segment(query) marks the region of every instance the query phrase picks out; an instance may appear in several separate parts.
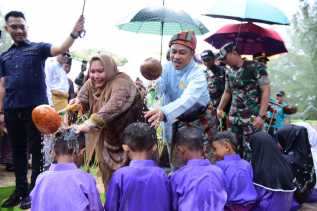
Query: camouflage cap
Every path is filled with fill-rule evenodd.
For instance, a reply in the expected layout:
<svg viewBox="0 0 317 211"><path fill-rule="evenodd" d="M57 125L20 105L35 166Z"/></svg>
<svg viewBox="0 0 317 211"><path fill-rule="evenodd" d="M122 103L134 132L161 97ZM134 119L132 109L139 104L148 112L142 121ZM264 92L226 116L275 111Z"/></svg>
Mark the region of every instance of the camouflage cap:
<svg viewBox="0 0 317 211"><path fill-rule="evenodd" d="M206 61L211 60L215 58L215 56L211 50L204 50L200 55L201 59L204 61Z"/></svg>

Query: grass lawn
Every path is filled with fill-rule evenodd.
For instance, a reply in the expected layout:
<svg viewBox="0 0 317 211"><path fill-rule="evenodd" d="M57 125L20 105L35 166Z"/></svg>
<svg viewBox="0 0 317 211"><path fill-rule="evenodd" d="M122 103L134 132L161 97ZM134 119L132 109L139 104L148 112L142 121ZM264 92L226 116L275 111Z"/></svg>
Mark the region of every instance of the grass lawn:
<svg viewBox="0 0 317 211"><path fill-rule="evenodd" d="M8 198L10 194L14 191L14 186L9 186L11 187L1 187L0 190L0 203L2 204L4 200ZM19 211L23 210L17 207L15 208L11 208L5 209L7 208L1 208L0 206L0 211Z"/></svg>
<svg viewBox="0 0 317 211"><path fill-rule="evenodd" d="M302 121L306 122L312 125L317 125L317 120L305 120L295 119L293 120L292 118L291 123L294 123Z"/></svg>

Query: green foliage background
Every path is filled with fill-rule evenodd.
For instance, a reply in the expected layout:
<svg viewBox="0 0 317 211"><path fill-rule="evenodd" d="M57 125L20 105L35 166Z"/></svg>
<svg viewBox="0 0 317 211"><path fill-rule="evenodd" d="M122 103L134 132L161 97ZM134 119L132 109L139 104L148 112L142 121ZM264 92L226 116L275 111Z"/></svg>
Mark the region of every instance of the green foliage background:
<svg viewBox="0 0 317 211"><path fill-rule="evenodd" d="M317 73L317 3L311 4L304 0L300 0L300 6L297 13L293 17L289 31L289 33L291 40L291 45L288 49L289 53L269 62L268 67L272 84L272 91L273 95L277 90L282 90L286 91L288 100L290 104L298 105L299 112L296 116L303 119L317 119Z"/></svg>

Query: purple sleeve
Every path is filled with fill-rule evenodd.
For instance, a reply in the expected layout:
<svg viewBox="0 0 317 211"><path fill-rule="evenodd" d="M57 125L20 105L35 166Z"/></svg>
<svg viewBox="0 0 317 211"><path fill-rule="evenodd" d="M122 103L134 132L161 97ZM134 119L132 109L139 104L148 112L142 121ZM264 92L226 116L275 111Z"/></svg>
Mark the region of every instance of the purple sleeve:
<svg viewBox="0 0 317 211"><path fill-rule="evenodd" d="M177 190L177 186L176 177L175 175L171 175L170 178L171 195L172 199L172 210L173 210L177 211L178 209L178 194L176 188Z"/></svg>
<svg viewBox="0 0 317 211"><path fill-rule="evenodd" d="M107 188L105 207L105 211L118 211L120 207L120 187L118 181L117 183L117 178L118 176L114 173L108 185L108 190Z"/></svg>
<svg viewBox="0 0 317 211"><path fill-rule="evenodd" d="M91 180L88 191L87 195L89 202L89 210L94 211L102 211L103 209L102 203L101 202L99 193L97 189L95 180L91 175Z"/></svg>

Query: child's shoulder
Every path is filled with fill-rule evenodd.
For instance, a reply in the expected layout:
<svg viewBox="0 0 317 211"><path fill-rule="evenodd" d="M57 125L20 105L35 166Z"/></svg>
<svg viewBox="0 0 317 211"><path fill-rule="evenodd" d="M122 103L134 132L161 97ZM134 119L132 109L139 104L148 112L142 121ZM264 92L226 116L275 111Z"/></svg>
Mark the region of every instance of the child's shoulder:
<svg viewBox="0 0 317 211"><path fill-rule="evenodd" d="M221 177L223 176L223 172L222 169L217 166L213 164L208 164L210 165L200 166L184 166L171 173L169 177L173 183L173 181L181 181L186 178L196 178L203 174L209 177Z"/></svg>
<svg viewBox="0 0 317 211"><path fill-rule="evenodd" d="M251 168L251 163L244 159L241 159L239 162L244 165L246 166L250 166Z"/></svg>
<svg viewBox="0 0 317 211"><path fill-rule="evenodd" d="M49 172L50 171L45 171L41 173L37 176L36 181L38 182L42 180L48 176Z"/></svg>
<svg viewBox="0 0 317 211"><path fill-rule="evenodd" d="M122 167L114 171L113 175L112 173L112 178L128 177L131 175L133 175L133 173L135 170L135 169L129 166L125 166L123 167Z"/></svg>
<svg viewBox="0 0 317 211"><path fill-rule="evenodd" d="M134 172L142 171L143 170L142 168L138 168L129 166L125 166L123 167L122 167L118 169L114 172L114 174L119 175L130 174ZM144 170L148 171L147 172L151 171L160 173L164 173L165 175L165 171L161 168L157 166L149 166L151 167L146 167Z"/></svg>
<svg viewBox="0 0 317 211"><path fill-rule="evenodd" d="M235 165L236 162L229 161L225 160L220 160L215 163L216 166L222 168L220 169L224 169L223 170Z"/></svg>
<svg viewBox="0 0 317 211"><path fill-rule="evenodd" d="M218 166L215 164L210 163L210 165L205 166L202 170L201 168L201 173L204 173L213 177L213 176L217 175L218 177L218 175L222 176L223 174L223 169Z"/></svg>
<svg viewBox="0 0 317 211"><path fill-rule="evenodd" d="M238 160L235 164L233 164L230 166L233 168L244 170L247 170L252 169L251 164L251 163L243 159Z"/></svg>
<svg viewBox="0 0 317 211"><path fill-rule="evenodd" d="M132 167L128 166L124 166L122 167L121 167L118 169L114 171L113 175L119 175L126 174L134 170L132 170Z"/></svg>
<svg viewBox="0 0 317 211"><path fill-rule="evenodd" d="M87 178L95 180L95 178L92 174L81 169L76 169L75 171L80 175L84 176L82 177L87 177Z"/></svg>
<svg viewBox="0 0 317 211"><path fill-rule="evenodd" d="M169 176L172 179L178 177L183 177L189 174L190 173L192 168L194 167L191 166L185 165L181 167L176 170L172 171Z"/></svg>
<svg viewBox="0 0 317 211"><path fill-rule="evenodd" d="M251 164L247 161L243 159L239 159L241 160L237 160L225 161L226 160L217 161L216 164L219 167L224 171L228 170L229 169L235 169L235 171L237 171L242 170L240 171L248 170L252 169Z"/></svg>

